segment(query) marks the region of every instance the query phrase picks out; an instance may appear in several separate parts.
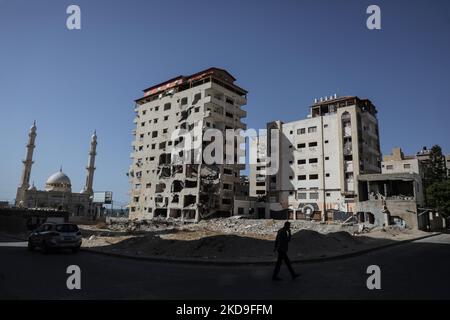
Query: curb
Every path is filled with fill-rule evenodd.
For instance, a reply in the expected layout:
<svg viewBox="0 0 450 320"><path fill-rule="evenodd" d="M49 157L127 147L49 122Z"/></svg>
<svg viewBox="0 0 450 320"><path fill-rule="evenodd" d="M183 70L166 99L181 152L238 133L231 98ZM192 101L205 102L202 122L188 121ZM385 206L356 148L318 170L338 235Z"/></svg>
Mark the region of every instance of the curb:
<svg viewBox="0 0 450 320"><path fill-rule="evenodd" d="M146 257L129 255L110 252L106 252L83 247L79 250L88 253L135 260L163 263L189 264L194 265L204 265L227 266L237 266L268 265L273 265L276 260L250 261L211 260L199 259L188 259L168 258ZM291 260L291 264L306 263L314 263L349 258L384 249L419 240L436 236L443 233L440 232L432 234L410 239L395 242L344 254L319 258L301 259Z"/></svg>

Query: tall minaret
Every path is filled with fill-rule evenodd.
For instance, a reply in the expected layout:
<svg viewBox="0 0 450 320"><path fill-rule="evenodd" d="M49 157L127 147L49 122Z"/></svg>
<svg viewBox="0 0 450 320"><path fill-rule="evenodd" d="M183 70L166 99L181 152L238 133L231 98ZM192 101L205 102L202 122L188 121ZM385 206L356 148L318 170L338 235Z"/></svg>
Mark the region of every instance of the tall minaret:
<svg viewBox="0 0 450 320"><path fill-rule="evenodd" d="M87 171L87 174L85 186L83 191L84 193L93 194L93 183L95 167L95 158L96 154L97 138L96 131L94 131L94 133L91 138L91 142L89 154L88 166L86 167Z"/></svg>
<svg viewBox="0 0 450 320"><path fill-rule="evenodd" d="M36 128L36 123L34 120L33 125L30 129L29 133L29 137L27 146L27 150L26 159L22 161L24 165L23 171L22 173L20 189L24 190L28 189L30 185L29 184L31 172L31 170L33 162L33 153L35 146L35 140L37 135L36 132L37 126Z"/></svg>

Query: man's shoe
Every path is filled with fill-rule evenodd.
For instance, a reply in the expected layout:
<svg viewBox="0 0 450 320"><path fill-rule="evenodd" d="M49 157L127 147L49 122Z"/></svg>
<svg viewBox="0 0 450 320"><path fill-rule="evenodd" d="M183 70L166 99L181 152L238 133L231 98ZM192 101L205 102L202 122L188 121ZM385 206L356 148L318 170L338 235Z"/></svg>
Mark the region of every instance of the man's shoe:
<svg viewBox="0 0 450 320"><path fill-rule="evenodd" d="M280 281L283 279L277 276L276 277L272 277L272 280L275 281Z"/></svg>
<svg viewBox="0 0 450 320"><path fill-rule="evenodd" d="M292 280L294 280L300 276L300 274L296 274L292 275Z"/></svg>

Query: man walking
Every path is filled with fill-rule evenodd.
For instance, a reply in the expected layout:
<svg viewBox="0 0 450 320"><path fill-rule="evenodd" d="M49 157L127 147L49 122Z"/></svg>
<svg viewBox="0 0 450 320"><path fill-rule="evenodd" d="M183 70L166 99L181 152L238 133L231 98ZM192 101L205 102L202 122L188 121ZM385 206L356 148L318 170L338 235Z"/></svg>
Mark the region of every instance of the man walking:
<svg viewBox="0 0 450 320"><path fill-rule="evenodd" d="M278 275L283 259L287 266L291 275L292 279L298 278L299 274L295 273L292 267L289 259L287 255L288 247L288 243L291 239L290 222L286 221L283 227L277 233L274 251L278 251L278 257L275 268L273 273L272 280L277 281L282 280Z"/></svg>

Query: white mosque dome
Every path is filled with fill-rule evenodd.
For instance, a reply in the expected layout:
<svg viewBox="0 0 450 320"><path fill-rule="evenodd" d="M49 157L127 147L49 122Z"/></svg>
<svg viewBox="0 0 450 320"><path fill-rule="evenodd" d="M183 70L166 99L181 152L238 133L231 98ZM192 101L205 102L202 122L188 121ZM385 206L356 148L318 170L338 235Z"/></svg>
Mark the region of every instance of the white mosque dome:
<svg viewBox="0 0 450 320"><path fill-rule="evenodd" d="M45 190L48 191L54 191L71 192L71 182L68 176L61 170L51 175L47 180Z"/></svg>

